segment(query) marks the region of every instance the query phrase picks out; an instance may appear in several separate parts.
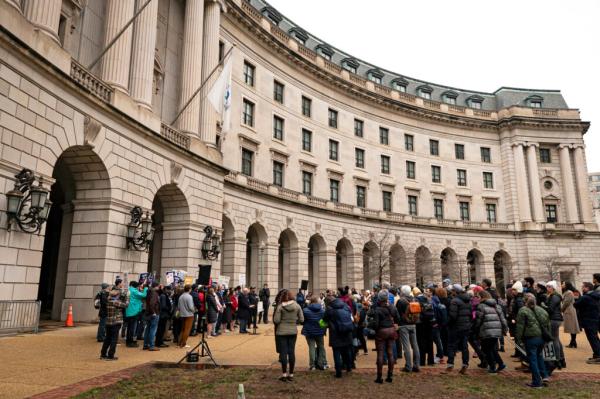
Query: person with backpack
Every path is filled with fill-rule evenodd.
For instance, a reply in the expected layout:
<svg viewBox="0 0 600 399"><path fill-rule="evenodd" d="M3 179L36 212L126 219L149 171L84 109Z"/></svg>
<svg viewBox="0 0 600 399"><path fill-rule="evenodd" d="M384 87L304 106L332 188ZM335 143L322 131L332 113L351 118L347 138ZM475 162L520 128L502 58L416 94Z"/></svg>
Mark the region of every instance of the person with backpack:
<svg viewBox="0 0 600 399"><path fill-rule="evenodd" d="M563 322L563 317L561 309L562 297L557 291L558 287L558 283L555 281L549 281L546 285L547 296L544 304L540 306L545 307L545 308L549 315L551 326L551 334L552 334L557 361L557 366L560 368L566 368L566 362L562 345L560 339L560 327Z"/></svg>
<svg viewBox="0 0 600 399"><path fill-rule="evenodd" d="M505 369L506 367L498 352L498 341L506 332L508 327L502 309L491 296L490 291L479 291L480 302L476 309L475 329L478 333L482 348L486 358L488 367L488 372L494 374Z"/></svg>
<svg viewBox="0 0 600 399"><path fill-rule="evenodd" d="M417 342L416 329L416 324L419 320L421 311L421 304L412 296L411 287L407 285L401 286L401 296L396 305L399 316L399 330L402 348L405 359L405 363L404 372L419 372L420 356L419 347Z"/></svg>
<svg viewBox="0 0 600 399"><path fill-rule="evenodd" d="M118 287L119 283L116 283L116 285L108 294L106 308L107 308L106 327L106 332L105 339L101 348L100 359L109 361L113 361L119 359L115 355L118 339L119 331L123 322L123 314L122 310L128 307L127 297Z"/></svg>
<svg viewBox="0 0 600 399"><path fill-rule="evenodd" d="M297 325L304 323L304 315L301 307L295 300L291 291L286 291L282 296L275 310L273 317L273 322L275 325L275 334L276 346L282 370L282 376L279 381L293 381L293 377L295 365L295 349L297 334Z"/></svg>
<svg viewBox="0 0 600 399"><path fill-rule="evenodd" d="M525 347L528 358L530 370L532 374L532 381L526 385L532 388L540 388L549 382L549 375L546 368L543 356L543 349L546 342L551 342L552 338L550 331L550 320L546 311L541 307L536 305L536 297L532 294L527 294L525 305L519 311L517 318L515 341L517 345Z"/></svg>
<svg viewBox="0 0 600 399"><path fill-rule="evenodd" d="M444 364L444 354L445 346L442 340L442 331L446 330L448 318L447 313L447 309L445 305L442 301L442 298L447 298L447 293L446 288L438 287L434 289L430 288L431 301L434 313L435 320L432 324L432 337L436 347L436 354L434 359L434 363L439 364Z"/></svg>
<svg viewBox="0 0 600 399"><path fill-rule="evenodd" d="M387 355L387 359L388 369L386 382L391 383L393 378L393 373L395 360L393 348L398 335L397 331L400 320L397 310L393 305L389 303L389 296L388 291L384 289L378 293L378 306L372 312L368 327L376 332L375 338L377 354L377 376L375 383L383 384L382 378L384 358L384 351Z"/></svg>
<svg viewBox="0 0 600 399"><path fill-rule="evenodd" d="M306 339L309 351L309 370L315 370L313 369L323 370L326 363L326 356L324 342L325 329L321 328L320 321L323 317L325 313L321 305L317 296L311 296L309 300L310 304L305 308L303 309L304 319L304 324L302 330L302 335L304 335Z"/></svg>
<svg viewBox="0 0 600 399"><path fill-rule="evenodd" d="M454 362L456 351L462 351L462 365L460 371L461 374L465 374L469 364L469 357L468 340L472 327L472 312L469 294L465 293L463 287L459 284L453 284L452 289L455 295L451 301L448 313L449 324L448 325L448 357L446 373L452 372L454 367Z"/></svg>
<svg viewBox="0 0 600 399"><path fill-rule="evenodd" d="M159 304L160 310L158 326L156 334L156 346L160 348L168 347L168 345L164 343L164 339L165 333L167 329L167 323L171 318L173 312L173 308L171 296L171 286L167 285L159 289Z"/></svg>
<svg viewBox="0 0 600 399"><path fill-rule="evenodd" d="M412 292L414 297L421 305L421 315L419 321L416 325L417 342L419 347L420 357L420 366L430 365L429 366L434 365L433 340L432 326L435 321L435 317L431 297L423 294L419 288L415 287Z"/></svg>
<svg viewBox="0 0 600 399"><path fill-rule="evenodd" d="M109 288L109 284L105 283L102 283L100 292L99 290L94 299L94 308L100 311L98 312L99 322L97 332L97 342L103 342L106 334L106 323L107 311L106 307L108 298Z"/></svg>
<svg viewBox="0 0 600 399"><path fill-rule="evenodd" d="M142 313L142 299L146 299L148 288L143 285L142 284L143 290L141 290L138 281L131 281L129 285L129 303L125 311L125 315L127 326L126 347L139 347L135 339L136 337L138 321L139 317Z"/></svg>
<svg viewBox="0 0 600 399"><path fill-rule="evenodd" d="M158 326L160 314L160 303L158 289L159 283L155 281L151 283L151 287L147 294L146 299L144 313L144 319L146 323L146 328L144 334L144 340L143 349L151 351L159 351L159 349L155 347L155 338Z"/></svg>
<svg viewBox="0 0 600 399"><path fill-rule="evenodd" d="M333 350L335 370L335 378L342 378L342 370L345 366L347 372L351 372L352 368L352 347L354 324L351 311L348 305L343 302L340 298L335 297L331 297L331 301L326 310L323 319L328 326L329 332L329 345Z"/></svg>

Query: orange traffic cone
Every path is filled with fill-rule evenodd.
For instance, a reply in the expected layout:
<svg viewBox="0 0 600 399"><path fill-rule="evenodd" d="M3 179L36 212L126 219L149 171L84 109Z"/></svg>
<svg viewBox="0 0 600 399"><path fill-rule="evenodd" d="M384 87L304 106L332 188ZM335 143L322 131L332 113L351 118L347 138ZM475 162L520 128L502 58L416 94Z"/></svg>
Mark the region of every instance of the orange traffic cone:
<svg viewBox="0 0 600 399"><path fill-rule="evenodd" d="M74 327L73 317L72 304L69 304L69 307L67 316L65 324L65 327Z"/></svg>

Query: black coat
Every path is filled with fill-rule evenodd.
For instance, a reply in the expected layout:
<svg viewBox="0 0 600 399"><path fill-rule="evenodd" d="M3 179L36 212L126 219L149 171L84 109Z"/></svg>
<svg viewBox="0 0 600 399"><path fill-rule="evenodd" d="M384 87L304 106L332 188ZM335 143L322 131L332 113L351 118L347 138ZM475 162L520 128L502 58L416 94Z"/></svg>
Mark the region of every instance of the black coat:
<svg viewBox="0 0 600 399"><path fill-rule="evenodd" d="M208 294L206 296L206 312L207 322L209 323L213 323L217 321L218 315L218 308L216 299L214 295Z"/></svg>
<svg viewBox="0 0 600 399"><path fill-rule="evenodd" d="M323 320L327 322L329 327L329 346L335 348L352 346L352 331L345 333L338 332L336 328L336 321L342 317L342 313L347 313L351 316L351 310L341 299L335 298L327 309L323 318Z"/></svg>
<svg viewBox="0 0 600 399"><path fill-rule="evenodd" d="M238 309L237 316L239 320L249 320L251 315L251 311L250 306L249 299L248 295L240 294L238 298Z"/></svg>
<svg viewBox="0 0 600 399"><path fill-rule="evenodd" d="M472 327L472 318L473 318L471 305L469 296L465 293L461 293L451 300L450 306L448 314L449 318L449 328L455 331L470 331Z"/></svg>
<svg viewBox="0 0 600 399"><path fill-rule="evenodd" d="M561 308L562 298L559 294L555 293L548 296L545 303L546 307L545 308L549 315L550 321L563 321L563 317L561 312Z"/></svg>
<svg viewBox="0 0 600 399"><path fill-rule="evenodd" d="M171 298L168 297L166 293L162 293L159 298L160 308L160 318L167 319L171 317L173 308Z"/></svg>
<svg viewBox="0 0 600 399"><path fill-rule="evenodd" d="M600 321L600 313L599 309L600 297L600 292L591 291L586 293L585 293L575 300L574 305L578 314L579 325L583 328L597 328Z"/></svg>

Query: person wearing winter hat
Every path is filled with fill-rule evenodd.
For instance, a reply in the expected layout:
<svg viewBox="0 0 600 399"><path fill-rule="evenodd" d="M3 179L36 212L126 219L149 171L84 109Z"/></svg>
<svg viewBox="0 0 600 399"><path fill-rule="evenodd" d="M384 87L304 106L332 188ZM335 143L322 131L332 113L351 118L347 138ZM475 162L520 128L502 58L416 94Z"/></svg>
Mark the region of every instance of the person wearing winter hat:
<svg viewBox="0 0 600 399"><path fill-rule="evenodd" d="M514 339L516 332L516 322L519 311L525 304L524 291L523 285L519 280L513 284L512 288L513 292L513 298L511 302L511 305L508 310L508 319L509 329ZM513 358L523 358L520 352L515 348L515 351L513 355L510 356Z"/></svg>
<svg viewBox="0 0 600 399"><path fill-rule="evenodd" d="M420 354L416 333L416 324L419 320L421 313L412 311L418 306L418 303L412 295L411 286L403 285L400 291L401 296L396 304L396 308L400 317L399 324L400 339L405 360L404 372L419 372ZM413 304L411 310L411 302Z"/></svg>
<svg viewBox="0 0 600 399"><path fill-rule="evenodd" d="M566 368L566 363L563 348L560 339L560 327L563 321L562 311L561 313L562 296L557 292L558 288L558 283L553 280L546 283L547 297L545 304L545 306L550 318L551 332L553 338L553 342L556 354L557 362L559 368Z"/></svg>
<svg viewBox="0 0 600 399"><path fill-rule="evenodd" d="M400 321L399 315L395 307L389 303L389 296L388 291L384 289L377 294L378 306L370 311L370 320L368 324L368 328L376 331L377 369L377 377L375 382L380 384L383 383L382 375L384 359L384 350L387 355L388 370L386 382L392 383L392 381L395 358L393 351L393 346L398 337L397 332L397 326Z"/></svg>
<svg viewBox="0 0 600 399"><path fill-rule="evenodd" d="M536 298L537 305L543 307L546 302L547 298L547 292L546 283L542 281L539 281L535 286L533 292Z"/></svg>
<svg viewBox="0 0 600 399"><path fill-rule="evenodd" d="M457 351L462 351L462 366L460 370L460 374L465 374L469 364L468 338L472 328L472 314L470 301L470 297L467 295L459 284L454 284L453 289L457 295L452 299L448 313L449 318L448 331L448 356L447 367L445 373L453 372L455 355Z"/></svg>
<svg viewBox="0 0 600 399"><path fill-rule="evenodd" d="M94 301L94 307L100 311L98 312L99 322L97 332L97 342L103 342L105 337L106 326L107 310L106 303L108 299L109 288L109 284L105 283L101 283L101 289L96 295Z"/></svg>

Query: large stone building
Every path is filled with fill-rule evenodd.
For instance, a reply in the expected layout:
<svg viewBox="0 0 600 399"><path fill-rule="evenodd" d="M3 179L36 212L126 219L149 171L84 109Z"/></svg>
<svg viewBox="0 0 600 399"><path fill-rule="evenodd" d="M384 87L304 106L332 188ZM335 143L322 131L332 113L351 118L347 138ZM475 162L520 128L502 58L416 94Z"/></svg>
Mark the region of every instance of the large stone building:
<svg viewBox="0 0 600 399"><path fill-rule="evenodd" d="M594 215L598 224L600 225L600 171L595 173L589 173L589 187L591 195Z"/></svg>
<svg viewBox="0 0 600 399"><path fill-rule="evenodd" d="M581 121L578 109L569 109L559 91L501 88L493 93L468 91L422 81L378 68L327 44L292 23L262 0L97 0L0 0L0 186L9 196L0 195L0 300L39 299L52 318L64 317L66 307L72 303L76 319L93 319L92 297L99 284L127 274L130 280L142 272L181 269L197 274L205 226L215 226L222 237L221 257L213 263L213 276L229 276L231 282L297 288L306 278L310 291L345 285L363 288L382 278L397 283L421 284L447 277L465 283L490 277L500 286L507 280L531 275L585 281L596 270L600 239L589 196L583 137L590 123ZM51 210L39 233L28 234L45 215L26 201L22 214L30 223L16 221L6 199L14 196L15 175L26 167L50 189ZM222 129L221 119L205 97L219 71L221 56L233 62L231 129ZM148 252L136 250L126 239L134 206L152 215L154 236ZM35 182L30 200L39 197ZM21 175L24 188L31 174Z"/></svg>

